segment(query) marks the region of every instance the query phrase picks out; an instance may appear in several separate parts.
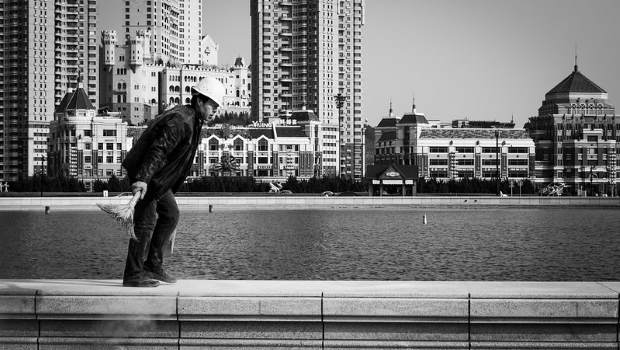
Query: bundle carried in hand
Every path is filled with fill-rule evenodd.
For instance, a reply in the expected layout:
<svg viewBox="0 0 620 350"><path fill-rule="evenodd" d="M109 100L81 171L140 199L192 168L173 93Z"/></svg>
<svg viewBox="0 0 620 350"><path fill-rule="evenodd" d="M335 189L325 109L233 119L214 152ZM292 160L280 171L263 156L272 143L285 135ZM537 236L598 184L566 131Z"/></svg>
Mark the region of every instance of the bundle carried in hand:
<svg viewBox="0 0 620 350"><path fill-rule="evenodd" d="M124 205L120 205L104 204L97 203L97 205L100 209L109 214L123 227L131 239L137 240L134 231L134 208L136 204L140 198L142 192L137 191L130 200L128 204Z"/></svg>

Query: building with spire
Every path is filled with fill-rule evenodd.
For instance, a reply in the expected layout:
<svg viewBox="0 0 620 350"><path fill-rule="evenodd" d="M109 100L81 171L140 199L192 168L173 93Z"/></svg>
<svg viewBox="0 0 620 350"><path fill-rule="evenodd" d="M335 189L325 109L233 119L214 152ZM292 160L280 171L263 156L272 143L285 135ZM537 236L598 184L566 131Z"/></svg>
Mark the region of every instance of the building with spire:
<svg viewBox="0 0 620 350"><path fill-rule="evenodd" d="M451 128L438 121L428 119L424 114L417 111L414 98L411 112L405 114L400 118L394 118L390 107L390 117L382 119L375 129L375 164L393 164L405 166L414 166L419 177L432 178L443 181L467 178L474 178L490 180L499 178L513 180L534 179L534 144L525 130L515 130L511 128L474 127L465 127Z"/></svg>
<svg viewBox="0 0 620 350"><path fill-rule="evenodd" d="M254 119L261 121L306 108L315 112L322 123L327 137L323 161L324 175L342 175L360 179L364 172L362 100L362 30L364 22L364 0L302 0L296 1L284 0L251 0L252 34L252 113ZM336 95L344 97L341 101L336 101Z"/></svg>
<svg viewBox="0 0 620 350"><path fill-rule="evenodd" d="M127 135L127 125L116 114L99 115L80 82L78 88L74 91L66 93L54 114L54 120L50 124L48 163L48 174L54 177L71 177L76 178L83 182L87 190L92 190L93 184L97 179L106 180L113 175L120 177L124 175L124 170L121 165L127 150L131 147L132 141Z"/></svg>
<svg viewBox="0 0 620 350"><path fill-rule="evenodd" d="M575 58L574 70L546 94L537 116L529 118L526 128L536 144L536 181L542 184L566 184L572 194L612 194L617 193L616 183L619 176L616 164L617 146L620 141L620 118L616 115L614 106L609 103L607 92L583 74L579 69Z"/></svg>

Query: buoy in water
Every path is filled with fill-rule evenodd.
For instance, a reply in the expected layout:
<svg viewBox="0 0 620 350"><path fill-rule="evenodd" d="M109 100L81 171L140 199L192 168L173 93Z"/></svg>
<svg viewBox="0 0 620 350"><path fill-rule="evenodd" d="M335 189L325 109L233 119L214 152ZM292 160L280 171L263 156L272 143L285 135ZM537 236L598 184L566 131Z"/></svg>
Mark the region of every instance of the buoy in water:
<svg viewBox="0 0 620 350"><path fill-rule="evenodd" d="M426 225L427 223L427 217L425 213L423 216L423 224Z"/></svg>

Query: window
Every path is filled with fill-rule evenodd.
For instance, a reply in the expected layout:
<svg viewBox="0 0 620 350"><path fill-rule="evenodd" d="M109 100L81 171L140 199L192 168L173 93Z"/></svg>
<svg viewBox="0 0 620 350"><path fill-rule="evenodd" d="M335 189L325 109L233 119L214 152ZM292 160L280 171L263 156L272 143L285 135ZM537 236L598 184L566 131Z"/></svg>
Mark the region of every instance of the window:
<svg viewBox="0 0 620 350"><path fill-rule="evenodd" d="M88 163L90 164L92 160L92 157L90 156L85 156L84 159L84 163Z"/></svg>
<svg viewBox="0 0 620 350"><path fill-rule="evenodd" d="M459 153L474 153L474 147L456 147L456 151Z"/></svg>
<svg viewBox="0 0 620 350"><path fill-rule="evenodd" d="M511 153L529 153L529 148L527 147L509 147L508 152Z"/></svg>
<svg viewBox="0 0 620 350"><path fill-rule="evenodd" d="M219 143L217 139L213 138L214 139L210 139L208 145L209 143L209 150L212 151L217 151L219 148Z"/></svg>
<svg viewBox="0 0 620 350"><path fill-rule="evenodd" d="M470 165L474 165L474 160L472 159L458 159L457 161L457 165L465 166Z"/></svg>
<svg viewBox="0 0 620 350"><path fill-rule="evenodd" d="M508 165L528 165L528 160L526 159L509 159L508 161Z"/></svg>
<svg viewBox="0 0 620 350"><path fill-rule="evenodd" d="M509 169L508 173L508 177L524 178L528 177L528 171L526 170L511 170ZM561 177L561 173L559 173L558 176Z"/></svg>
<svg viewBox="0 0 620 350"><path fill-rule="evenodd" d="M106 163L113 163L113 156L106 156Z"/></svg>
<svg viewBox="0 0 620 350"><path fill-rule="evenodd" d="M268 151L268 141L264 139L260 139L258 143L258 151Z"/></svg>
<svg viewBox="0 0 620 350"><path fill-rule="evenodd" d="M87 129L85 130L84 131L84 136L87 137L92 137L92 130Z"/></svg>
<svg viewBox="0 0 620 350"><path fill-rule="evenodd" d="M242 140L240 139L236 139L234 142L234 150L237 151L243 151L244 147L244 144Z"/></svg>
<svg viewBox="0 0 620 350"><path fill-rule="evenodd" d="M448 160L446 159L430 159L429 161L430 165L446 165L448 164Z"/></svg>
<svg viewBox="0 0 620 350"><path fill-rule="evenodd" d="M457 172L457 176L460 178L472 178L474 177L474 173L473 170L460 170Z"/></svg>
<svg viewBox="0 0 620 350"><path fill-rule="evenodd" d="M494 159L483 159L482 161L482 165L496 165L498 162L498 160Z"/></svg>
<svg viewBox="0 0 620 350"><path fill-rule="evenodd" d="M114 148L114 144L112 143L106 143L106 150L113 150Z"/></svg>
<svg viewBox="0 0 620 350"><path fill-rule="evenodd" d="M104 129L103 132L103 136L106 137L111 137L116 136L116 130Z"/></svg>
<svg viewBox="0 0 620 350"><path fill-rule="evenodd" d="M432 170L429 172L431 178L443 177L443 178L447 177L447 171L445 170Z"/></svg>
<svg viewBox="0 0 620 350"><path fill-rule="evenodd" d="M430 147L429 152L432 153L447 153L448 151L448 147Z"/></svg>
<svg viewBox="0 0 620 350"><path fill-rule="evenodd" d="M258 162L256 163L263 164L268 164L268 157L258 157Z"/></svg>
<svg viewBox="0 0 620 350"><path fill-rule="evenodd" d="M85 150L91 150L92 144L90 143L86 143L84 144Z"/></svg>
<svg viewBox="0 0 620 350"><path fill-rule="evenodd" d="M103 143L98 143L98 150L103 150Z"/></svg>
<svg viewBox="0 0 620 350"><path fill-rule="evenodd" d="M500 149L497 147L483 147L482 150L483 153L496 153L500 152Z"/></svg>
<svg viewBox="0 0 620 350"><path fill-rule="evenodd" d="M587 136L587 141L590 142L597 142L598 140L598 136Z"/></svg>

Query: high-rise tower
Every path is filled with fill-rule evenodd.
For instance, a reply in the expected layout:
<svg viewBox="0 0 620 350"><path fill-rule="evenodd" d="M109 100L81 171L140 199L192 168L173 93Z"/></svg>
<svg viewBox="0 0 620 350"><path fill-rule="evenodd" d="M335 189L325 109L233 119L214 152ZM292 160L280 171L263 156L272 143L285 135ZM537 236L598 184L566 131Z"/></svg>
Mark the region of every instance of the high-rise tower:
<svg viewBox="0 0 620 350"><path fill-rule="evenodd" d="M151 42L151 49L155 62L194 64L200 63L202 28L202 5L200 0L124 0L124 33L120 36L125 38L123 42L128 43L139 31L152 33Z"/></svg>
<svg viewBox="0 0 620 350"><path fill-rule="evenodd" d="M53 38L54 42L55 88L54 94L55 104L57 107L66 93L77 88L78 77L82 77L84 89L93 105L98 106L98 60L96 0L55 0L54 5L54 11L55 29Z"/></svg>
<svg viewBox="0 0 620 350"><path fill-rule="evenodd" d="M96 12L96 0L29 0L25 1L3 1L0 7L0 18L2 22L0 40L0 95L0 181L14 181L21 177L45 173L49 122L53 119L54 109L67 91L75 88L79 77L83 80L85 89L91 102L97 103L97 83Z"/></svg>
<svg viewBox="0 0 620 350"><path fill-rule="evenodd" d="M326 140L323 141L323 163L329 174L340 174L359 178L363 175L364 161L362 154L362 29L364 21L364 0L258 0L251 2L252 30L252 98L253 117L261 121L305 108L315 111L324 127ZM337 103L337 94L342 97L341 104Z"/></svg>

